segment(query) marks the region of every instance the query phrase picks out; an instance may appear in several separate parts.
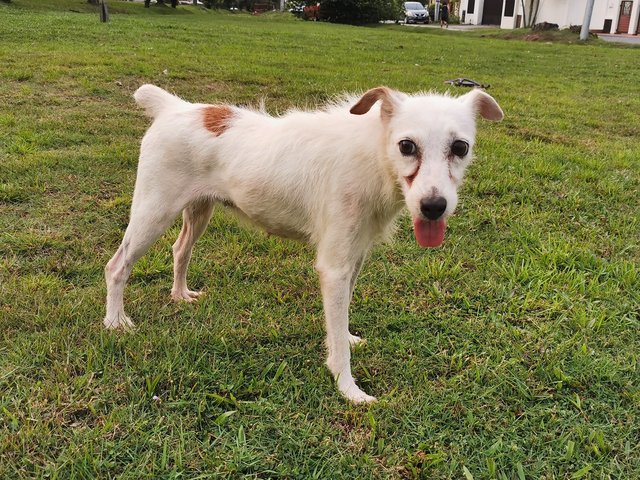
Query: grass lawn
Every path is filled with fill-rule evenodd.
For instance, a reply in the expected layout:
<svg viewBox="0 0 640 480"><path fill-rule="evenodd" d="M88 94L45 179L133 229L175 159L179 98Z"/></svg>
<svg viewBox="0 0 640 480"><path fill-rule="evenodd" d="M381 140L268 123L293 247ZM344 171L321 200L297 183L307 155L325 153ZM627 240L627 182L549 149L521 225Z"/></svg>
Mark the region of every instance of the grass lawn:
<svg viewBox="0 0 640 480"><path fill-rule="evenodd" d="M640 141L640 50L591 41L587 45L506 40L484 35L394 26L360 28L299 21L287 16L231 14L180 7L175 11L110 0L111 22L103 24L84 0L14 0L11 6L0 2L0 478L219 478L640 479ZM369 340L353 354L354 374L365 391L380 398L374 406L351 406L339 396L324 365L323 314L311 248L248 230L223 211L215 213L208 231L195 248L189 284L207 293L196 305L169 302L172 268L171 245L179 231L179 223L137 264L126 293L126 306L138 328L127 335L102 329L105 289L102 269L117 247L127 223L140 139L149 123L130 96L141 83L152 82L194 101L221 101L257 105L263 98L269 112L319 104L335 94L385 84L401 90L448 90L442 81L463 76L488 84L507 115L501 124L481 123L476 155L442 249L424 251L415 244L408 216L401 217L395 241L375 248L358 282L351 311L352 329Z"/></svg>

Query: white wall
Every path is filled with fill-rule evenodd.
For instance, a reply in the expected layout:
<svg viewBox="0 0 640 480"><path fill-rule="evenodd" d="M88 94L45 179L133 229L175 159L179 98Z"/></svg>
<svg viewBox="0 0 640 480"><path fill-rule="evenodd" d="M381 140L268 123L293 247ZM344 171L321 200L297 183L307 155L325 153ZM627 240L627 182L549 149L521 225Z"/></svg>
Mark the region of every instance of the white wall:
<svg viewBox="0 0 640 480"><path fill-rule="evenodd" d="M464 24L468 24L477 25L481 23L481 17L484 0L475 0L474 14L468 14L468 0L461 0L460 12L466 11Z"/></svg>
<svg viewBox="0 0 640 480"><path fill-rule="evenodd" d="M593 11L590 25L590 29L595 30L602 30L604 26L605 19L613 19L615 13L616 5L619 5L619 2L613 0L609 0L599 1L596 0ZM579 24L582 24L582 20L580 20ZM585 4L586 7L586 1Z"/></svg>
<svg viewBox="0 0 640 480"><path fill-rule="evenodd" d="M605 19L612 19L615 14L615 10L619 3L614 0L595 0L590 25L590 29L599 30L603 28ZM567 28L571 25L582 25L586 8L587 0L570 0L568 6L564 19L560 22L552 22L559 24L560 28ZM542 0L548 3L554 0Z"/></svg>
<svg viewBox="0 0 640 480"><path fill-rule="evenodd" d="M567 28L571 25L581 25L584 16L587 0L541 0L536 23L545 22L558 24L561 29ZM620 0L595 0L590 26L591 30L599 30L603 28L605 19L611 19L613 30L617 25L617 17L620 6ZM482 21L482 13L484 0L475 0L474 14L468 14L468 0L462 0L460 10L465 10L465 24L479 25ZM521 0L515 0L514 17L502 17L501 28L508 29L515 28L518 15L523 15ZM640 0L634 0L634 13L640 4ZM525 0L525 11L528 12L530 0ZM636 26L632 20L636 17L632 15L631 27ZM520 25L524 27L524 15Z"/></svg>
<svg viewBox="0 0 640 480"><path fill-rule="evenodd" d="M582 4L583 0L541 0L541 4L538 13L536 23L545 22L558 24L560 28L566 28L569 26L568 17L570 13L569 4ZM576 7L572 9L575 15L579 9L584 15L584 4L582 8Z"/></svg>
<svg viewBox="0 0 640 480"><path fill-rule="evenodd" d="M505 7L507 6L503 2L503 14L501 23L500 27L503 29L512 29L516 28L516 23L518 15L521 15L522 6L520 0L515 0L513 16L509 17L504 16ZM523 27L522 21L521 19L521 23L520 27Z"/></svg>

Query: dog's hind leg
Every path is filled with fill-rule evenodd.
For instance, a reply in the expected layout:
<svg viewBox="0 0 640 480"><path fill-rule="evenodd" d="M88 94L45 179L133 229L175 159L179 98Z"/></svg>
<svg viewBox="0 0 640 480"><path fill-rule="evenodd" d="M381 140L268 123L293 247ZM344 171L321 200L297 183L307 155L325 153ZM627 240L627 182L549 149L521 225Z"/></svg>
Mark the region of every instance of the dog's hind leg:
<svg viewBox="0 0 640 480"><path fill-rule="evenodd" d="M335 244L329 243L319 246L316 268L319 272L324 309L326 320L328 356L326 364L336 380L339 391L349 400L354 403L359 403L375 401L374 397L368 395L357 386L351 372L350 357L350 340L351 336L348 329L348 313L351 282L357 261L345 256L335 254ZM360 258L360 255L354 255L354 259Z"/></svg>
<svg viewBox="0 0 640 480"><path fill-rule="evenodd" d="M171 195L166 192L156 192L156 195L135 196L132 205L130 221L121 244L115 254L107 264L105 268L105 275L107 287L106 315L103 322L105 326L110 329L122 328L127 329L132 328L133 324L125 313L123 298L125 285L135 263L149 248L169 227L175 219L182 206L177 207L172 201Z"/></svg>
<svg viewBox="0 0 640 480"><path fill-rule="evenodd" d="M174 278L171 296L174 300L183 300L190 302L195 301L201 292L188 290L186 277L193 246L198 239L205 231L211 216L214 205L214 200L207 198L203 198L191 202L183 211L183 226L178 238L173 246L174 264Z"/></svg>

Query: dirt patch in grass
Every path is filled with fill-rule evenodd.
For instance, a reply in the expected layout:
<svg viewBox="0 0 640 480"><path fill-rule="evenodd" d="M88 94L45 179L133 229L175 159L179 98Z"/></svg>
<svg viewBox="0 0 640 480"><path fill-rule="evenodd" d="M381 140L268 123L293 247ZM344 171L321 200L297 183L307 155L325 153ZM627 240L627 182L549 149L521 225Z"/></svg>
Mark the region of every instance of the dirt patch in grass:
<svg viewBox="0 0 640 480"><path fill-rule="evenodd" d="M591 44L600 41L595 34L591 34L586 42L581 42L579 38L579 33L574 32L569 29L540 31L534 31L528 27L523 29L503 30L481 34L480 37L491 38L495 38L507 40L518 40L532 42L563 43L561 44L587 43Z"/></svg>

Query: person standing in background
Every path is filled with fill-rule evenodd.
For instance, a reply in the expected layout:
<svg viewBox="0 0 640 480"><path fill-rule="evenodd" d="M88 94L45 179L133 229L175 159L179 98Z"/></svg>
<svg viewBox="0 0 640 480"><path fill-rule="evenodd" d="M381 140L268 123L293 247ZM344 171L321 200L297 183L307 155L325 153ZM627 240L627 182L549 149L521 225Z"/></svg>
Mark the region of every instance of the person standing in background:
<svg viewBox="0 0 640 480"><path fill-rule="evenodd" d="M442 4L441 11L441 28L443 27L448 28L449 13L448 4L445 0Z"/></svg>

